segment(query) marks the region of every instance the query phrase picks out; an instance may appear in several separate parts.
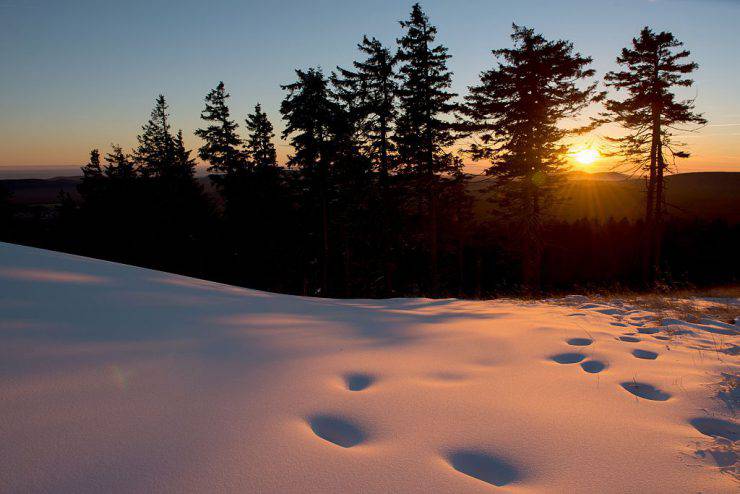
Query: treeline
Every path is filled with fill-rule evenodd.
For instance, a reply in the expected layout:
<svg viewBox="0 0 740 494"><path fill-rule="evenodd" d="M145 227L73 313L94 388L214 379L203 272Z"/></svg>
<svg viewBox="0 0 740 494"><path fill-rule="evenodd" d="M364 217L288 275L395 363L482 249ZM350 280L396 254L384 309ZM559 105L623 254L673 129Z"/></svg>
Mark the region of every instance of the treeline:
<svg viewBox="0 0 740 494"><path fill-rule="evenodd" d="M489 296L493 294L605 286L649 287L660 281L714 283L734 281L738 266L698 266L696 256L706 241L716 247L717 259L730 259L738 238L737 226L671 223L666 217L663 178L675 158L688 156L670 137L677 124L704 124L690 101L677 101L673 89L693 83L685 77L697 68L672 35L644 29L617 58L621 70L607 74L605 83L624 96L618 100L599 90L590 58L577 52L571 42L548 40L534 30L514 25L511 48L493 50L495 63L462 98L452 92L448 49L436 41L436 30L417 3L406 21L400 21L401 35L394 50L367 36L358 44L361 59L326 75L319 67L296 71L296 81L281 87L286 93L280 109L285 125L282 136L293 148L285 167L277 164L273 126L258 103L241 125L231 115L223 82L206 95L201 127L195 133L203 143L196 153L209 167L209 178L220 199L212 202L194 175L195 161L183 143L182 133L172 131L166 101L161 95L130 154L115 145L104 159L93 149L79 188L81 203L63 195L58 213L35 228L15 229L20 240L75 252L269 290L310 295L360 297L415 295ZM565 141L608 121L621 123L627 137L610 140L614 151L647 176L645 221L559 223L548 217L555 189L562 183L568 151ZM477 219L463 166L463 156L488 162L489 185L495 192L496 221ZM604 103L601 116L574 127L573 123L590 104ZM675 244L663 241L682 230Z"/></svg>

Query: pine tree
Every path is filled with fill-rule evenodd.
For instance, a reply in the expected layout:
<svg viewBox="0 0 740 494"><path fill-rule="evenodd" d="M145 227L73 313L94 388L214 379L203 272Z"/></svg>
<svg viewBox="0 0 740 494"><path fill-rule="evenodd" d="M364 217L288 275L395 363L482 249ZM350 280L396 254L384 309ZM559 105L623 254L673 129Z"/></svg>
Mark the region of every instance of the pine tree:
<svg viewBox="0 0 740 494"><path fill-rule="evenodd" d="M83 179L86 178L96 179L102 176L102 171L100 157L100 153L98 149L93 149L90 153L90 158L88 163L84 166L81 169L83 173Z"/></svg>
<svg viewBox="0 0 740 494"><path fill-rule="evenodd" d="M238 124L230 119L230 113L226 100L231 96L226 92L224 82L219 82L216 88L210 91L205 99L205 108L201 115L201 119L208 123L207 127L195 130L195 135L201 138L205 143L199 148L199 157L210 164L208 171L220 174L231 175L242 174L248 167L248 163L244 154L240 149L242 142L237 133Z"/></svg>
<svg viewBox="0 0 740 494"><path fill-rule="evenodd" d="M643 278L646 283L651 283L659 267L661 226L665 207L664 176L669 166L677 159L690 156L673 138L673 130L680 125L690 124L703 125L706 121L700 114L694 113L694 101L678 101L674 92L676 88L692 86L693 81L686 77L698 68L698 64L686 61L691 52L680 48L684 45L668 32L656 33L646 26L640 33L639 37L633 38L631 47L624 48L616 60L624 69L607 73L605 79L608 86L628 92L623 100L610 99L606 100L606 120L618 123L629 132L625 137L608 139L616 145L616 154L621 155L628 166L648 176L645 219L648 235L644 242L643 267Z"/></svg>
<svg viewBox="0 0 740 494"><path fill-rule="evenodd" d="M289 138L295 153L289 157L288 166L299 168L308 195L307 205L315 202L319 203L321 231L320 265L321 269L320 279L321 294L326 297L329 292L329 275L330 253L329 228L330 219L329 204L333 188L332 179L338 155L337 151L348 131L346 115L340 105L332 99L327 80L320 69L312 68L306 71L296 70L298 81L281 87L288 92L282 103L280 111L286 123L283 138Z"/></svg>
<svg viewBox="0 0 740 494"><path fill-rule="evenodd" d="M193 181L195 174L195 170L196 164L194 159L190 157L191 151L186 149L184 142L182 130L179 130L174 140L173 167L175 177L189 182Z"/></svg>
<svg viewBox="0 0 740 494"><path fill-rule="evenodd" d="M393 138L394 123L396 116L396 92L398 88L395 66L397 62L395 56L376 39L365 36L357 48L365 55L364 60L353 62L353 71L337 67L338 73L331 76L337 99L343 103L351 120L353 136L359 152L377 172L378 176L377 210L371 215L377 217L378 235L380 242L378 251L384 266L385 295L393 293L392 276L393 265L392 258L393 243L392 227L395 222L392 217L394 209L389 189L389 176L397 163Z"/></svg>
<svg viewBox="0 0 740 494"><path fill-rule="evenodd" d="M400 109L396 124L396 141L398 148L400 166L416 180L418 195L426 198L428 225L427 239L429 254L431 290L436 293L438 289L438 226L437 209L439 180L442 175L459 172L462 163L444 149L453 144L456 138L451 125L446 119L456 109L452 100L457 95L450 91L452 73L447 69L448 49L441 45L433 46L437 31L417 2L413 7L409 20L399 22L405 32L404 36L398 40L399 47L397 58L401 64L399 70L400 85L398 91Z"/></svg>
<svg viewBox="0 0 740 494"><path fill-rule="evenodd" d="M93 202L103 196L103 192L102 188L104 184L104 178L103 171L101 166L100 153L98 149L93 149L90 153L90 158L88 163L81 168L83 175L82 179L77 188L80 194L86 202Z"/></svg>
<svg viewBox="0 0 740 494"><path fill-rule="evenodd" d="M130 181L134 179L136 175L133 161L123 150L121 146L113 144L112 147L112 151L106 155L106 161L107 163L104 169L104 173L107 178L124 181Z"/></svg>
<svg viewBox="0 0 740 494"><path fill-rule="evenodd" d="M255 169L262 170L272 168L277 166L276 150L272 141L274 137L273 127L266 114L261 109L261 105L257 104L254 109L254 113L248 115L246 121L246 126L249 133L246 144L247 149L246 153Z"/></svg>
<svg viewBox="0 0 740 494"><path fill-rule="evenodd" d="M149 120L142 128L142 133L136 137L139 143L133 155L139 173L144 177L160 177L166 175L173 162L175 143L170 129L168 107L164 96L160 94L157 98Z"/></svg>
<svg viewBox="0 0 740 494"><path fill-rule="evenodd" d="M196 242L210 212L209 204L200 185L194 177L195 164L184 144L182 132L172 135L167 103L163 95L159 95L149 120L142 128L142 133L137 137L139 144L132 154L138 177L135 193L138 208L137 229L144 240L136 245L136 250L131 256L135 258L156 259L156 265L163 269L174 269L180 266L193 265L195 256L201 255Z"/></svg>
<svg viewBox="0 0 740 494"><path fill-rule="evenodd" d="M381 184L385 184L389 173L394 167L393 153L395 148L392 138L394 121L396 114L395 102L397 87L395 68L396 58L377 39L364 37L358 48L366 56L365 60L353 62L354 71L338 67L339 74L332 75L332 83L337 89L338 98L343 101L354 114L353 118L357 123L356 127L357 137L363 151L372 161L379 173Z"/></svg>
<svg viewBox="0 0 740 494"><path fill-rule="evenodd" d="M491 164L487 171L502 183L512 181L519 190L512 199L523 236L524 282L531 289L539 290L539 276L542 250L542 217L548 203L550 188L558 182L553 178L564 168L567 151L563 139L590 130L592 125L577 128L563 127L563 120L577 116L584 107L603 96L596 91L596 83L582 85L583 80L593 76L594 71L587 68L592 60L574 51L573 43L566 41L550 41L530 29L513 25L513 48L492 50L498 66L481 73L479 85L470 87L463 112L466 117L465 128L478 138L468 149L473 158L489 160Z"/></svg>
<svg viewBox="0 0 740 494"><path fill-rule="evenodd" d="M242 225L239 229L249 236L243 247L244 256L250 263L250 280L254 285L267 288L274 287L275 275L286 267L280 261L282 256L292 256L295 252L289 238L295 232L289 232L291 218L289 212L289 205L283 185L283 176L277 162L277 154L273 140L275 136L272 124L258 103L252 113L247 115L245 122L248 133L245 145L245 153L251 164L252 170L242 189L243 193L245 217L243 224L248 225L246 231Z"/></svg>

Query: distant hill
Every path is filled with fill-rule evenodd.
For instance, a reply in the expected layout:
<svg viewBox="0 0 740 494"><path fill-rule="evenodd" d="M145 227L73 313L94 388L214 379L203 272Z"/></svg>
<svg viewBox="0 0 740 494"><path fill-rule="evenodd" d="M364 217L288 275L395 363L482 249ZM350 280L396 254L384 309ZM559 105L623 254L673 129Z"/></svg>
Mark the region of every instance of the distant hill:
<svg viewBox="0 0 740 494"><path fill-rule="evenodd" d="M602 172L590 173L582 171L573 171L568 173L569 179L574 180L588 180L611 181L622 181L627 180L630 178L622 173L616 172Z"/></svg>
<svg viewBox="0 0 740 494"><path fill-rule="evenodd" d="M604 221L611 217L617 220L627 218L633 220L644 216L644 205L645 183L643 178L630 178L614 172L591 174L575 172L569 175L569 179L558 195L558 203L554 208L554 216L570 221L584 217ZM666 177L666 198L670 215L681 218L724 219L732 223L740 223L740 172L699 172L677 174ZM476 213L483 216L492 215L489 200L494 193L484 190L488 182L471 180L470 189L476 198Z"/></svg>
<svg viewBox="0 0 740 494"><path fill-rule="evenodd" d="M80 177L54 177L56 178L44 179L31 178L25 179L10 179L0 180L0 185L12 193L12 202L15 204L25 205L48 204L56 203L60 192L70 193L74 198L79 198L76 188L80 181Z"/></svg>
<svg viewBox="0 0 740 494"><path fill-rule="evenodd" d="M640 178L630 178L619 173L611 172L590 174L583 172L573 172L568 175L568 181L559 194L559 201L554 210L556 217L571 220L587 217L604 221L611 217L618 220L622 218L635 219L643 217L644 180ZM675 217L711 219L721 218L733 223L740 223L740 172L699 172L672 175L666 178L668 212ZM58 177L50 179L20 179L0 180L0 184L13 193L13 202L20 205L51 204L56 203L60 190L69 193L74 197L78 197L76 189L80 177ZM478 178L470 181L470 190L476 200L475 213L482 216L492 215L489 200L493 193L484 189L491 182ZM216 193L207 176L198 178L208 194L215 197Z"/></svg>

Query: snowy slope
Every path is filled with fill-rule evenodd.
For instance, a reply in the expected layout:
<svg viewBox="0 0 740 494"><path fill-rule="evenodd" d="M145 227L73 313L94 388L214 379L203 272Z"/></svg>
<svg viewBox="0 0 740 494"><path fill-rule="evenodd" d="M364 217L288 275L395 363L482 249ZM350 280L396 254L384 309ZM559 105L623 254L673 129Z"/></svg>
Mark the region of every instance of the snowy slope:
<svg viewBox="0 0 740 494"><path fill-rule="evenodd" d="M676 321L655 322L651 314L617 305L592 304L575 296L560 302L472 301L411 299L335 301L285 296L236 288L143 269L0 243L0 492L497 492L734 492L738 427L731 410L732 393L718 385L722 378L738 374L738 326L710 320L690 324Z"/></svg>

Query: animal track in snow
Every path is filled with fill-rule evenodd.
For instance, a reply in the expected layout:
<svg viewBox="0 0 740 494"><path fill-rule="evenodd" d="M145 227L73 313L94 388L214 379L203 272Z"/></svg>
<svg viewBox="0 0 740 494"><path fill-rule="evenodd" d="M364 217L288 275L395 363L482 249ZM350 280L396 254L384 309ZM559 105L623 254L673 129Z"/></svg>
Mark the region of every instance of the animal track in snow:
<svg viewBox="0 0 740 494"><path fill-rule="evenodd" d="M507 485L521 478L521 475L517 469L507 462L497 457L484 452L473 450L458 450L451 453L446 457L449 463L453 468L459 472L479 480L499 487Z"/></svg>
<svg viewBox="0 0 740 494"><path fill-rule="evenodd" d="M308 422L313 432L320 438L344 448L350 448L359 444L366 440L366 435L359 426L344 418L338 416L321 414L309 417Z"/></svg>
<svg viewBox="0 0 740 494"><path fill-rule="evenodd" d="M619 336L618 339L622 341L627 342L633 343L641 341L640 339L632 336L622 335L624 336Z"/></svg>
<svg viewBox="0 0 740 494"><path fill-rule="evenodd" d="M591 360L581 363L581 366L585 372L590 373L599 373L606 369L607 365L603 362L596 360Z"/></svg>
<svg viewBox="0 0 740 494"><path fill-rule="evenodd" d="M589 338L571 338L566 341L569 345L576 346L587 346L592 344L593 340Z"/></svg>
<svg viewBox="0 0 740 494"><path fill-rule="evenodd" d="M560 364L572 364L580 362L586 358L586 356L580 353L564 353L551 356L550 359Z"/></svg>
<svg viewBox="0 0 740 494"><path fill-rule="evenodd" d="M653 401L667 401L671 396L670 394L659 389L650 384L638 382L630 381L621 383L621 385L625 390L638 397Z"/></svg>
<svg viewBox="0 0 740 494"><path fill-rule="evenodd" d="M649 360L653 360L657 359L658 355L658 353L647 350L637 349L636 349L631 353L637 358Z"/></svg>
<svg viewBox="0 0 740 494"><path fill-rule="evenodd" d="M353 391L361 391L371 386L375 380L375 378L369 374L357 373L350 373L345 376L345 380L346 384L348 390Z"/></svg>

